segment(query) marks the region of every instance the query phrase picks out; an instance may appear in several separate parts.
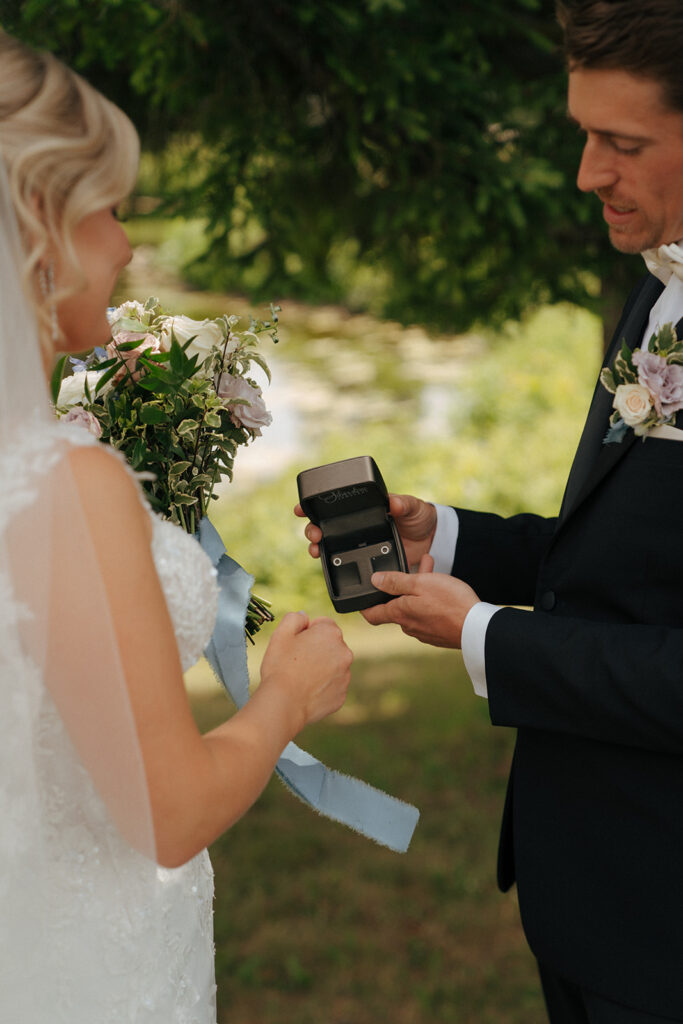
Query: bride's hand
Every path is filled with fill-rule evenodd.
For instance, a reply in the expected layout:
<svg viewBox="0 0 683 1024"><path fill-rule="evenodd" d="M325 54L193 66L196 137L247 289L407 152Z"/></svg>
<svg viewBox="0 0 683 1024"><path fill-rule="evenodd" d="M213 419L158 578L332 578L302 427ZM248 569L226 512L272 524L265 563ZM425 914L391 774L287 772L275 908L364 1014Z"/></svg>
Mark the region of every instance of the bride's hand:
<svg viewBox="0 0 683 1024"><path fill-rule="evenodd" d="M310 621L303 612L286 614L272 635L262 662L260 690L274 701L276 693L284 697L293 720L294 736L306 725L317 721L335 712L343 705L350 681L350 671L353 655L345 643L340 629L331 618L318 618Z"/></svg>
<svg viewBox="0 0 683 1024"><path fill-rule="evenodd" d="M428 554L431 546L436 528L437 519L435 506L411 495L403 495L389 494L389 510L395 521L403 544L409 565L419 565L423 555ZM309 554L315 558L319 557L319 545L322 535L320 528L309 521L306 526L304 532L309 542ZM295 515L306 519L305 513L299 503L294 508Z"/></svg>

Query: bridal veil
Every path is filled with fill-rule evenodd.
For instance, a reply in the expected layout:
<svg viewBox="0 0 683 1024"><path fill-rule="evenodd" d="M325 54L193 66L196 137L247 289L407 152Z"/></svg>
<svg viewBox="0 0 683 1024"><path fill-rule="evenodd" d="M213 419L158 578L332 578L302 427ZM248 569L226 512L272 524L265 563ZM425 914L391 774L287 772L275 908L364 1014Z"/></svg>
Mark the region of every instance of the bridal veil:
<svg viewBox="0 0 683 1024"><path fill-rule="evenodd" d="M0 158L0 1020L13 1022L86 1024L107 1019L97 1009L108 996L100 976L138 974L138 989L145 990L150 1016L141 1009L127 1011L122 1002L108 1008L112 1020L161 1021L154 986L161 987L159 904L165 874L156 868L153 826L144 767L102 576L70 460L76 445L94 443L83 428L58 426L52 412L34 309L22 271L26 261L5 164ZM131 951L128 941L134 931L138 940Z"/></svg>

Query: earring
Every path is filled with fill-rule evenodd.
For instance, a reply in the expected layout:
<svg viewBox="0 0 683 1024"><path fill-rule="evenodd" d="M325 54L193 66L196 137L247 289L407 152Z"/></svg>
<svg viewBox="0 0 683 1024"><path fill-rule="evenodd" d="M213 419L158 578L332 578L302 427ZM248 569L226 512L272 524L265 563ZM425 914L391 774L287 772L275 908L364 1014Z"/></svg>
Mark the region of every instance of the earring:
<svg viewBox="0 0 683 1024"><path fill-rule="evenodd" d="M47 266L47 270L41 265L39 268L39 283L42 296L48 306L51 329L51 339L54 345L58 340L60 336L56 304L54 297L54 264L51 259Z"/></svg>

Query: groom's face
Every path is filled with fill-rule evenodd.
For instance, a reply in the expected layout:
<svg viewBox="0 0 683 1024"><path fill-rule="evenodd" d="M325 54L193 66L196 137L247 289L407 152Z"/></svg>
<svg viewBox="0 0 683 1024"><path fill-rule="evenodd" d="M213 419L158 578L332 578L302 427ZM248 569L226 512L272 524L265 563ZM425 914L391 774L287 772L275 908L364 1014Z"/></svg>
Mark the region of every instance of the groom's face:
<svg viewBox="0 0 683 1024"><path fill-rule="evenodd" d="M569 72L568 113L586 136L577 182L581 191L594 191L603 204L603 212L612 244L622 252L633 253L683 239L683 112L673 109L666 103L660 83L619 70L577 68Z"/></svg>

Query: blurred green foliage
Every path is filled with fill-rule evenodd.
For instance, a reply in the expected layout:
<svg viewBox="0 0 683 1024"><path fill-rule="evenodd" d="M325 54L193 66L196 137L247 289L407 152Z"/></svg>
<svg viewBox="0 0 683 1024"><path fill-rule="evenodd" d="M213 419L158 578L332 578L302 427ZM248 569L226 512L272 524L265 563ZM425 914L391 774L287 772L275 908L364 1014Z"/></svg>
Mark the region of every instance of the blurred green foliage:
<svg viewBox="0 0 683 1024"><path fill-rule="evenodd" d="M337 0L256 0L235 3L207 0L0 0L0 21L6 27L64 57L132 115L153 158L146 160L140 188L163 201L163 208L202 218L206 254L188 253L190 278L205 288L244 290L256 301L298 296L312 302L339 301L386 316L460 330L476 322L503 323L536 303L566 299L611 310L613 296L636 271L634 262L611 253L595 201L577 194L574 179L581 140L566 124L563 70L553 0L364 0L351 5Z"/></svg>

